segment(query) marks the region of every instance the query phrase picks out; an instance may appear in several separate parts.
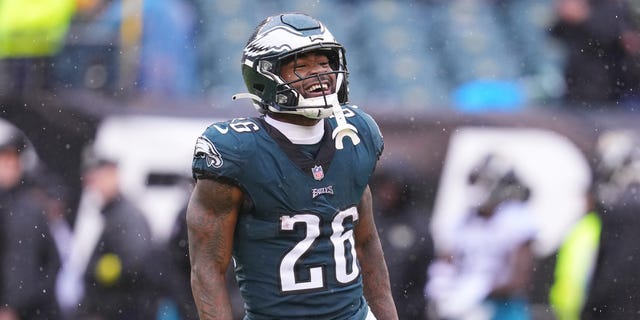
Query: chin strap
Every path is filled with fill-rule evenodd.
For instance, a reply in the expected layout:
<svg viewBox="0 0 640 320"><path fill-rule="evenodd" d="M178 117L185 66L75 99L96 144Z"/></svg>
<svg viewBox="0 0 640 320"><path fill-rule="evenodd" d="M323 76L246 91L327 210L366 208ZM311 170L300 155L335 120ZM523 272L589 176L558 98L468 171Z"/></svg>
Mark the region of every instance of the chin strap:
<svg viewBox="0 0 640 320"><path fill-rule="evenodd" d="M259 96L249 93L239 93L232 96L232 100L245 99L251 99L261 102L262 100Z"/></svg>
<svg viewBox="0 0 640 320"><path fill-rule="evenodd" d="M335 141L336 148L340 150L344 148L343 139L346 137L350 138L353 144L356 145L360 143L360 139L357 134L358 132L356 128L351 124L347 123L346 119L344 115L344 111L337 100L333 102L332 110L333 114L337 122L337 126L332 133L332 137ZM249 93L239 93L232 96L232 100L243 99L252 99L256 101L263 101L259 96Z"/></svg>
<svg viewBox="0 0 640 320"><path fill-rule="evenodd" d="M335 145L337 149L343 149L344 146L342 141L344 137L349 137L354 145L360 144L360 139L357 134L357 129L351 124L347 123L346 119L344 115L344 111L337 101L333 105L333 114L337 122L337 126L332 133L332 137L335 141Z"/></svg>

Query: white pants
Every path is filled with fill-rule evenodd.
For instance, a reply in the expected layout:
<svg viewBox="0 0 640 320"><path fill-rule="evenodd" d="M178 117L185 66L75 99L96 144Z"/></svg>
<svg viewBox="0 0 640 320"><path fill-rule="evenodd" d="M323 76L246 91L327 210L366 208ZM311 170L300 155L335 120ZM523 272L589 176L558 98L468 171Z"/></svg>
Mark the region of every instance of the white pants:
<svg viewBox="0 0 640 320"><path fill-rule="evenodd" d="M377 320L373 313L371 311L369 305L367 308L367 315L365 319L366 320Z"/></svg>

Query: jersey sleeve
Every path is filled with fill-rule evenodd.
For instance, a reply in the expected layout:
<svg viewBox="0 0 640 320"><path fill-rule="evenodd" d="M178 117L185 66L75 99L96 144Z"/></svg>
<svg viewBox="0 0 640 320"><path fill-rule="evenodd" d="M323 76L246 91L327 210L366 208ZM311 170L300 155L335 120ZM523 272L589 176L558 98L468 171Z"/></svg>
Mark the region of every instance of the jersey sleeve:
<svg viewBox="0 0 640 320"><path fill-rule="evenodd" d="M215 123L208 127L196 140L192 163L192 174L195 179L201 179L222 178L237 181L242 173L247 160L255 149L251 146L255 143L253 137L250 128L258 126L253 120L247 119L235 119L230 121Z"/></svg>

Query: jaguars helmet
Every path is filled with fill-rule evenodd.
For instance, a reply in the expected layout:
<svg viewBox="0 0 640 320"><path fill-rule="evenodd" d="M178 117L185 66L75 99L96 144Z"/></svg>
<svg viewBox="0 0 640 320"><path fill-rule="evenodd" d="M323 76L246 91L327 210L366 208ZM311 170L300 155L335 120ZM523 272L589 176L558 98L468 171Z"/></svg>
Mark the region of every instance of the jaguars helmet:
<svg viewBox="0 0 640 320"><path fill-rule="evenodd" d="M237 94L234 98L250 98L258 111L262 113L269 111L281 113L297 114L316 119L330 117L334 112L333 106L343 104L348 101L348 75L344 48L334 37L324 24L310 16L300 13L286 13L269 17L262 21L248 41L243 51L242 62L242 72L249 94ZM299 55L314 51L323 51L327 55L332 71L318 75L313 75L290 82L284 81L280 74L281 66ZM333 92L310 98L305 97L292 86L293 83L316 77L320 82L320 76L332 73L336 75L336 87Z"/></svg>
<svg viewBox="0 0 640 320"><path fill-rule="evenodd" d="M472 191L471 198L473 206L481 210L490 210L504 202L509 201L524 202L528 200L530 195L530 190L517 175L514 167L510 161L504 157L494 153L490 153L483 158L478 165L473 168L468 177L468 182Z"/></svg>
<svg viewBox="0 0 640 320"><path fill-rule="evenodd" d="M630 130L619 130L607 131L599 135L596 146L596 161L593 186L597 203L601 207L609 207L615 205L625 194L632 193L640 186L640 135Z"/></svg>

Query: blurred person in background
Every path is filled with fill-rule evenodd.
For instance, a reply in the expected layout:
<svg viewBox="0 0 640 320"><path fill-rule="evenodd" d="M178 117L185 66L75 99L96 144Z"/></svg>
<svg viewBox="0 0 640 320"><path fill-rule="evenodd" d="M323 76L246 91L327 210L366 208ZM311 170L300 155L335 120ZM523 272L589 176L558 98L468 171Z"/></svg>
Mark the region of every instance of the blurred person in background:
<svg viewBox="0 0 640 320"><path fill-rule="evenodd" d="M425 290L430 303L430 318L451 320L458 319L525 320L532 318L528 309L527 290L534 268L534 258L532 243L537 231L533 218L526 205L530 193L529 189L519 178L507 159L497 154L489 154L472 171L469 176L469 196L472 206L469 214L464 217L456 229L456 237L453 244L446 248L438 248L437 258L429 267L429 281Z"/></svg>
<svg viewBox="0 0 640 320"><path fill-rule="evenodd" d="M157 304L155 300L156 286L150 279L149 273L155 262L151 258L152 247L150 226L142 212L120 192L119 169L117 161L97 154L94 150L89 149L85 155L83 173L83 189L78 211L72 231L70 250L58 277L56 290L58 299L68 317L72 319L153 319L157 310Z"/></svg>
<svg viewBox="0 0 640 320"><path fill-rule="evenodd" d="M586 297L580 319L588 320L595 319L620 320L637 318L640 313L640 279L638 271L640 267L640 221L639 216L640 208L640 138L638 132L627 130L617 130L603 133L598 139L597 150L597 160L593 187L594 209L600 219L601 225L595 263L592 268L592 275L586 285ZM590 261L582 261L586 264Z"/></svg>
<svg viewBox="0 0 640 320"><path fill-rule="evenodd" d="M60 260L57 254L54 240L50 232L46 214L47 206L40 196L40 189L28 170L29 157L35 155L24 135L16 129L2 126L0 132L0 319L24 320L29 319L62 319L55 302L54 291L55 278L60 266Z"/></svg>
<svg viewBox="0 0 640 320"><path fill-rule="evenodd" d="M575 223L567 234L556 256L556 262L553 283L549 291L549 300L557 320L581 320L581 313L585 302L587 289L592 276L599 245L602 221L598 213L591 210Z"/></svg>
<svg viewBox="0 0 640 320"><path fill-rule="evenodd" d="M427 274L416 270L426 270L434 255L433 243L429 231L429 222L426 210L418 206L412 196L411 183L406 172L399 168L386 169L380 167L372 178L371 186L374 205L374 214L378 228L378 232L389 270L392 293L398 309L399 319L426 319L426 301L423 293Z"/></svg>
<svg viewBox="0 0 640 320"><path fill-rule="evenodd" d="M190 265L188 247L188 237L186 223L186 205L178 214L176 218L170 235L165 248L163 248L164 256L170 258L166 264L167 268L172 268L172 272L176 280L174 285L172 285L172 296L182 319L198 319L194 300L191 292L190 277Z"/></svg>
<svg viewBox="0 0 640 320"><path fill-rule="evenodd" d="M105 72L116 72L118 85L113 88L134 97L191 98L199 92L196 45L195 40L197 25L197 13L192 2L187 0L167 0L161 1L147 0L135 1L113 0L80 0L82 13L76 22L83 27L78 31L80 38L117 42L117 70L105 70ZM93 55L99 57L101 53L96 51ZM112 45L103 42L101 45Z"/></svg>
<svg viewBox="0 0 640 320"><path fill-rule="evenodd" d="M140 88L144 94L167 96L179 98L190 98L199 93L200 84L198 75L195 36L196 30L197 16L192 3L186 0L167 0L161 1L145 0L143 6L143 27L142 32L139 73L137 78Z"/></svg>
<svg viewBox="0 0 640 320"><path fill-rule="evenodd" d="M14 98L21 98L35 94L51 87L52 62L53 58L65 44L65 37L75 10L75 0L43 0L35 1L13 0L2 0L0 4L0 98L7 96Z"/></svg>
<svg viewBox="0 0 640 320"><path fill-rule="evenodd" d="M173 282L168 287L168 296L177 304L177 308L181 319L198 319L194 300L190 283L191 270L188 247L188 232L186 222L187 207L185 206L177 215L171 234L166 245L161 248L159 253L166 259L170 259L165 264L167 272ZM230 267L226 274L227 282L227 289L229 293L233 311L233 319L238 320L242 320L244 315L243 302L239 292L237 284L235 280L232 267Z"/></svg>
<svg viewBox="0 0 640 320"><path fill-rule="evenodd" d="M596 151L596 165L598 169L592 171L592 181L585 194L586 210L585 214L575 221L565 235L557 252L552 283L549 292L549 302L557 320L578 320L583 319L581 315L585 302L595 266L600 244L602 227L602 217L596 204L598 196L596 191L600 188L597 186L606 182L608 174L602 175L604 168L613 164L602 165L610 161L603 162L602 151ZM611 134L605 131L601 136L595 150L603 150L602 145L605 140L601 138ZM607 316L601 319L609 319Z"/></svg>
<svg viewBox="0 0 640 320"><path fill-rule="evenodd" d="M564 101L569 107L588 110L600 107L621 105L631 109L640 99L640 34L627 0L556 0L555 4L556 20L551 29L551 35L558 39L566 49L566 56L564 73L566 86Z"/></svg>

